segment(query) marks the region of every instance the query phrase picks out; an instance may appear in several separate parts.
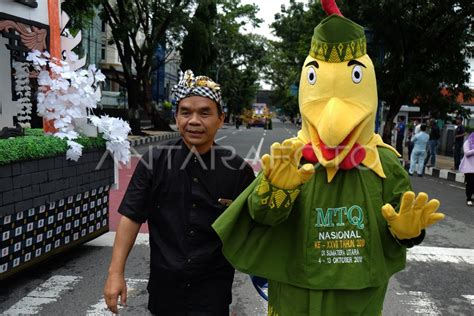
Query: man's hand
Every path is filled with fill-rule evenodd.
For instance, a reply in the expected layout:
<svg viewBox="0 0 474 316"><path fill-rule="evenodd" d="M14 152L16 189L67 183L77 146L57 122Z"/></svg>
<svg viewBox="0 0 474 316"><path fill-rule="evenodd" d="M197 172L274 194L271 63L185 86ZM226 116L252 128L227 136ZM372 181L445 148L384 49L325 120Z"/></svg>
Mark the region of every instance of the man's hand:
<svg viewBox="0 0 474 316"><path fill-rule="evenodd" d="M409 191L404 193L401 199L400 210L397 214L391 204L385 204L382 208L382 213L384 217L388 222L390 231L400 240L413 238L417 237L421 234L421 230L439 221L445 217L444 214L436 212L440 205L439 201L435 199L428 201L428 195L422 192L415 198L414 192Z"/></svg>
<svg viewBox="0 0 474 316"><path fill-rule="evenodd" d="M282 144L274 143L271 147L271 155L266 154L261 158L264 176L268 179L271 184L281 189L294 189L298 187L309 180L314 173L314 168L312 164L306 164L298 169L299 163L302 153L303 143L296 140L285 140Z"/></svg>
<svg viewBox="0 0 474 316"><path fill-rule="evenodd" d="M117 305L119 296L120 296L120 305L126 306L127 294L127 288L125 280L123 274L113 273L109 273L108 277L105 284L103 291L105 300L107 306L110 311L116 314L118 313L118 309Z"/></svg>

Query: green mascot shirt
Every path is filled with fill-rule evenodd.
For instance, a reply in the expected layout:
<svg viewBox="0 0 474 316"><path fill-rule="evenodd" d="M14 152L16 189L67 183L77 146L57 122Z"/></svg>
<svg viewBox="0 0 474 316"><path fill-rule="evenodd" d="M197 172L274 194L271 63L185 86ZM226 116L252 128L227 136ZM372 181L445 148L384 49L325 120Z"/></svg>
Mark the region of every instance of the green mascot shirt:
<svg viewBox="0 0 474 316"><path fill-rule="evenodd" d="M411 190L409 179L394 153L388 149L379 147L378 151L386 178L381 178L371 170L363 167L338 172L332 181L328 184L325 167L317 166L313 178L296 190L281 190L270 185L259 176L232 204L216 221L213 226L223 242L223 252L227 259L240 271L292 286L310 290L359 290L369 288L385 288L391 275L405 267L406 249L398 243L388 230L387 224L381 213L381 208L386 202L398 208L402 193Z"/></svg>

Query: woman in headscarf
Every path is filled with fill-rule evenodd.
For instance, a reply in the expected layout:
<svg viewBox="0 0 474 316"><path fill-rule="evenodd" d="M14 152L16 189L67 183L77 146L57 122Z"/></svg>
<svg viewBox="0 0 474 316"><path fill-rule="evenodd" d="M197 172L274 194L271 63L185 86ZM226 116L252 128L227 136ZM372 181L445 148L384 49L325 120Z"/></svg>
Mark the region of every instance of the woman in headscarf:
<svg viewBox="0 0 474 316"><path fill-rule="evenodd" d="M459 170L465 174L466 190L466 198L468 206L473 206L472 196L474 193L474 132L472 132L464 143L463 146L464 155L460 164Z"/></svg>

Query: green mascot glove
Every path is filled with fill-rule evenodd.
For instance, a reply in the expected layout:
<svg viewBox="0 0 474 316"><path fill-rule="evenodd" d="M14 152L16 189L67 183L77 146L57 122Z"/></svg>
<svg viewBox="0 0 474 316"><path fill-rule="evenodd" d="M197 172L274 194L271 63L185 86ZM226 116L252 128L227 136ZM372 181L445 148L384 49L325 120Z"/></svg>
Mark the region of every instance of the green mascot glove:
<svg viewBox="0 0 474 316"><path fill-rule="evenodd" d="M435 199L428 201L428 195L422 191L415 199L415 192L408 191L404 193L401 199L400 209L397 214L391 204L385 204L382 208L382 214L389 224L389 228L393 235L400 240L416 238L421 234L421 230L439 221L445 217L444 214L436 212L440 205L439 201Z"/></svg>
<svg viewBox="0 0 474 316"><path fill-rule="evenodd" d="M299 163L302 153L302 149L304 145L301 141L288 139L281 144L275 142L271 147L271 155L266 154L261 158L263 173L266 179L274 186L281 189L293 190L310 179L314 173L314 166L311 164L306 164L299 168Z"/></svg>

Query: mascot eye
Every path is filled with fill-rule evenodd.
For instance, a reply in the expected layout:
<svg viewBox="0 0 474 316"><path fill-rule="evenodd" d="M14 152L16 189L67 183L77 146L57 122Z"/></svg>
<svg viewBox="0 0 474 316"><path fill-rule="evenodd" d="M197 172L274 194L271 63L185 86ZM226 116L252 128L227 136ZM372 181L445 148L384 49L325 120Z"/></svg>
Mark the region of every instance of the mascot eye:
<svg viewBox="0 0 474 316"><path fill-rule="evenodd" d="M352 74L352 81L357 84L361 82L362 78L362 70L361 66L357 65L353 67Z"/></svg>
<svg viewBox="0 0 474 316"><path fill-rule="evenodd" d="M317 82L316 81L317 78L315 69L312 67L310 67L308 68L307 77L309 84L313 85Z"/></svg>

